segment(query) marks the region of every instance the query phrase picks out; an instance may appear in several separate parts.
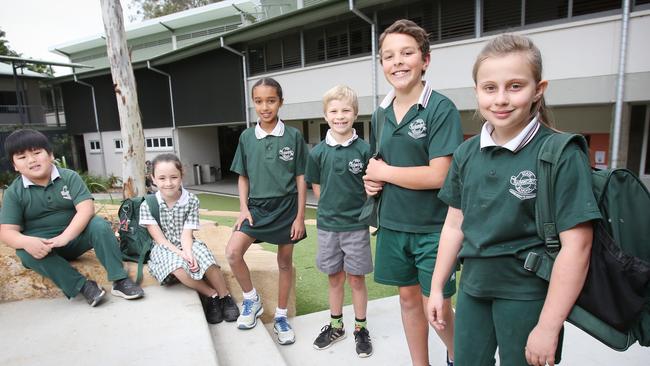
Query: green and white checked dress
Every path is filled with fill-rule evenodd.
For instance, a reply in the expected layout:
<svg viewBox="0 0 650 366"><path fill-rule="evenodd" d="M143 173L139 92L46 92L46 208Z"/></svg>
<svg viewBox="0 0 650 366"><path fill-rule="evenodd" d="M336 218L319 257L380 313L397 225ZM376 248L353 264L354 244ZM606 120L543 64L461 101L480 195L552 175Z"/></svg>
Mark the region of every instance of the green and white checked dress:
<svg viewBox="0 0 650 366"><path fill-rule="evenodd" d="M175 246L181 249L181 234L184 229L199 230L199 199L193 194L182 188L181 196L171 209L167 206L158 191L155 195L159 205L161 229L166 238ZM148 263L149 272L161 283L176 269L183 268L194 280L201 280L204 276L206 270L212 265L217 265L214 257L207 246L199 240L194 239L192 248L192 252L199 266L199 271L191 272L187 262L179 255L172 252L164 246L154 243ZM140 225L145 227L149 225L157 225L156 219L152 215L146 201L143 201L140 207Z"/></svg>

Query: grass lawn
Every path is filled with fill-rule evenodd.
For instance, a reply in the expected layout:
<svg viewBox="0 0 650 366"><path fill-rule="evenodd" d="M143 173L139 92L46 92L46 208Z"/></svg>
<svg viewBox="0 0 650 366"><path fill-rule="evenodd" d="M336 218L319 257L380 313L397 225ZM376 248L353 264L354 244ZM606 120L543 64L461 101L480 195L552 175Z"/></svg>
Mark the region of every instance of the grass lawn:
<svg viewBox="0 0 650 366"><path fill-rule="evenodd" d="M327 276L319 271L315 265L317 246L317 234L315 225L307 225L307 238L295 245L293 256L293 262L296 269L296 302L297 314L301 315L329 309L328 296L328 283ZM208 194L198 194L201 201L201 208L212 210L239 211L238 198L220 196ZM382 285L375 283L371 273L366 280L368 290L369 300L396 295L398 291L396 287ZM224 226L232 226L236 218L228 217L222 217L202 216L201 218L215 221ZM270 244L262 243L263 248L273 252L277 252L277 246ZM350 290L346 286L345 305L351 304L351 297ZM308 208L306 215L309 219L310 213L315 219L316 210ZM375 237L371 237L371 244L374 258L375 242Z"/></svg>

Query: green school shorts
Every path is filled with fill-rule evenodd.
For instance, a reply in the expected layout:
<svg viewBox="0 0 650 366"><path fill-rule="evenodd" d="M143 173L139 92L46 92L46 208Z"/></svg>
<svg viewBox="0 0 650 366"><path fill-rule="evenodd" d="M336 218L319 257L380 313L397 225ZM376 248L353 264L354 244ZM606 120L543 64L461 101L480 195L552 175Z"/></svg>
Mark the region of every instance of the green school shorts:
<svg viewBox="0 0 650 366"><path fill-rule="evenodd" d="M437 254L440 236L440 232L428 233L413 233L390 230L382 227L378 230L375 264L374 280L378 283L397 286L410 286L419 284L423 295L428 297L430 293L431 281ZM443 290L443 297L448 298L456 294L456 276L453 272Z"/></svg>

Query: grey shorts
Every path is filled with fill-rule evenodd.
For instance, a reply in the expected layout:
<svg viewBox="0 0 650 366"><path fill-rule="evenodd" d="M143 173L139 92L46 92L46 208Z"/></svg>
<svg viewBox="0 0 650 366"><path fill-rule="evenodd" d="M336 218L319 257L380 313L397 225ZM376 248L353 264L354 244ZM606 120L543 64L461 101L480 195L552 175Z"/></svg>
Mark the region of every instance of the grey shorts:
<svg viewBox="0 0 650 366"><path fill-rule="evenodd" d="M318 229L318 251L316 261L317 268L321 271L329 275L337 273L343 270L347 273L353 275L365 275L373 272L372 254L370 244L370 238L368 229L354 231L336 232Z"/></svg>

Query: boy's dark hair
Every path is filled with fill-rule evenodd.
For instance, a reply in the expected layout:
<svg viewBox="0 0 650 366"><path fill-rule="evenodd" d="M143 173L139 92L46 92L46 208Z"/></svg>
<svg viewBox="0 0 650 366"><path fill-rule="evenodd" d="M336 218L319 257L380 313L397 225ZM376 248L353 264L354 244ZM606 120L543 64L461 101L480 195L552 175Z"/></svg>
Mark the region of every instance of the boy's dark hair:
<svg viewBox="0 0 650 366"><path fill-rule="evenodd" d="M381 48L384 40L387 35L395 33L408 35L414 38L422 54L423 61L425 61L430 52L430 45L427 32L413 21L406 19L399 19L383 31L379 38L379 52L381 56ZM380 56L380 62L382 60Z"/></svg>
<svg viewBox="0 0 650 366"><path fill-rule="evenodd" d="M169 153L165 153L156 156L151 163L152 168L151 169L151 173L155 178L155 169L157 164L163 162L172 162L182 175L183 177L183 169L182 164L179 158L175 154Z"/></svg>
<svg viewBox="0 0 650 366"><path fill-rule="evenodd" d="M12 160L14 155L22 153L29 150L30 151L38 149L45 149L50 155L53 151L51 145L47 137L39 131L31 129L20 129L11 133L5 140L5 149L8 159Z"/></svg>
<svg viewBox="0 0 650 366"><path fill-rule="evenodd" d="M282 102L283 98L283 93L281 85L274 79L273 78L265 77L266 78L259 79L253 86L251 90L251 94L257 86L267 86L275 88L279 98Z"/></svg>

